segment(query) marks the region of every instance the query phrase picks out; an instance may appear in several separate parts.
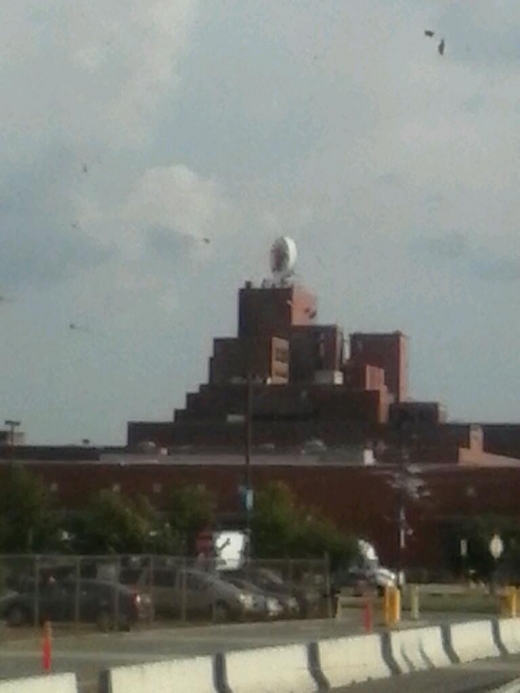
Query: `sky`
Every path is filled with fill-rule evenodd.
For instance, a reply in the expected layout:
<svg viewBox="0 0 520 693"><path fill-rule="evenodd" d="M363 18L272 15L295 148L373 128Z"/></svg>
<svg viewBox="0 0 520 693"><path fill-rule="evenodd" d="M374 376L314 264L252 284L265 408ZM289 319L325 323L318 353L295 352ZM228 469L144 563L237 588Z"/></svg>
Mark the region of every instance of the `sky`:
<svg viewBox="0 0 520 693"><path fill-rule="evenodd" d="M520 259L520 128L520 4L515 0L207 0L125 0L91 0L86 4L61 0L0 0L0 77L3 89L0 111L0 307L1 417L20 420L30 443L124 444L127 420L166 420L206 378L213 337L236 334L236 290L247 279L259 281L268 275L269 247L276 237L288 234L298 242L298 279L319 294L319 321L339 323L346 332L402 330L410 336L412 397L444 402L453 421L518 421L518 374ZM441 37L447 42L444 57L436 51Z"/></svg>

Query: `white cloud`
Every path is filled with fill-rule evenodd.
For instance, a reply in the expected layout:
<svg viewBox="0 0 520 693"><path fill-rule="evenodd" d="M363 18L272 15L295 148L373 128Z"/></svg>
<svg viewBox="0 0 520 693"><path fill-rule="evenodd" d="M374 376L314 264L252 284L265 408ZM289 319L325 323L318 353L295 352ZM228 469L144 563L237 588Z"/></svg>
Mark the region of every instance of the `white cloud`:
<svg viewBox="0 0 520 693"><path fill-rule="evenodd" d="M2 0L0 75L4 91L0 107L0 240L3 250L2 285L24 295L8 328L9 345L0 349L4 363L21 351L32 366L6 383L6 397L15 402L21 379L27 378L19 399L38 439L60 437L57 426L89 388L88 409L96 403L94 354L73 360L75 390L39 374L40 363L31 346L43 337L33 326L35 315L52 315L44 368L58 371L70 345L59 344L61 326L80 319L108 334L112 351L126 355L110 362L110 374L99 345L99 407L91 418L102 439L132 415L154 417L182 402L185 390L203 379L212 336L234 330L234 288L247 277L262 278L267 271L268 247L274 236L288 233L299 240L299 275L320 294L320 315L349 329L405 329L411 333L418 388L426 397L437 391L458 414L477 409L475 370L483 383L500 363L501 381L510 393L490 393L486 412L514 400L514 357L518 333L513 293L520 274L520 248L516 229L520 208L518 197L520 14L515 0L453 2L446 0L286 0L267 2L260 0L127 0L95 0L85 3ZM62 408L52 415L53 434L45 435L45 402L53 387ZM446 56L438 56L436 42L423 36L427 27L446 37ZM451 339L462 352L468 340L481 345L471 361L455 354ZM498 345L489 337L488 321L503 336ZM153 395L141 391L150 378Z"/></svg>
<svg viewBox="0 0 520 693"><path fill-rule="evenodd" d="M147 228L154 227L172 228L181 234L200 239L231 230L223 227L223 219L232 213L231 204L225 199L225 195L216 182L210 179L204 179L183 164L148 169L136 183L123 213L124 220L132 224Z"/></svg>
<svg viewBox="0 0 520 693"><path fill-rule="evenodd" d="M4 58L0 65L3 95L0 111L0 124L4 133L26 135L33 146L49 138L65 141L83 151L101 144L110 148L142 146L148 139L158 102L175 88L175 69L198 11L198 0L131 0L123 6L116 0L94 0L88 3L72 3L67 0L58 0L44 7L36 0L23 0L14 6L4 0L0 38Z"/></svg>

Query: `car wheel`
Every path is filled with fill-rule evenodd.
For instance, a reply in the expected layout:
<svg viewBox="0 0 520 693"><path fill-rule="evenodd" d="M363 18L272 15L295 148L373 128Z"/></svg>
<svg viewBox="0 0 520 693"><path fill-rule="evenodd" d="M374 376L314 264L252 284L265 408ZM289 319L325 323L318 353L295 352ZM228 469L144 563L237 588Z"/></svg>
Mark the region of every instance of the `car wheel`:
<svg viewBox="0 0 520 693"><path fill-rule="evenodd" d="M28 612L24 607L18 605L14 605L10 607L6 615L7 624L11 627L19 627L30 622L30 616Z"/></svg>
<svg viewBox="0 0 520 693"><path fill-rule="evenodd" d="M112 628L112 620L111 616L108 611L102 611L97 615L96 622L99 630L104 633L108 633Z"/></svg>
<svg viewBox="0 0 520 693"><path fill-rule="evenodd" d="M228 604L222 601L218 601L214 606L213 613L215 621L220 622L228 621L232 620L232 613L230 608Z"/></svg>

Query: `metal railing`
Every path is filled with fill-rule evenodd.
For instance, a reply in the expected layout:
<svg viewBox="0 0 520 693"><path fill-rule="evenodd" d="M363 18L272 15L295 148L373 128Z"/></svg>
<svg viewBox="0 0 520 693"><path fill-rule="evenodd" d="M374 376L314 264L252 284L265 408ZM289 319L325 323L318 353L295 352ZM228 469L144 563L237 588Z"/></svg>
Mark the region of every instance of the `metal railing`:
<svg viewBox="0 0 520 693"><path fill-rule="evenodd" d="M2 555L0 559L0 620L12 628L33 626L38 627L47 620L65 627L96 627L104 631L156 624L230 622L314 617L330 615L329 593L330 580L327 560L249 560L231 571L212 559L195 559L173 556L148 555L86 556L51 555Z"/></svg>

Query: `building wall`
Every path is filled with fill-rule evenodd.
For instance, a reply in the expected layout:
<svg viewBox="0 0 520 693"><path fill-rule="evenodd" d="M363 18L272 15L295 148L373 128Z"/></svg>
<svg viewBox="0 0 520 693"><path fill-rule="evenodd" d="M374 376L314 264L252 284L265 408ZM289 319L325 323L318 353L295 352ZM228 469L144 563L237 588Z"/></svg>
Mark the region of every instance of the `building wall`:
<svg viewBox="0 0 520 693"><path fill-rule="evenodd" d="M350 361L343 366L344 380L344 385L350 389L375 390L386 391L385 377L385 373L382 368L361 363L357 363Z"/></svg>
<svg viewBox="0 0 520 693"><path fill-rule="evenodd" d="M483 423L481 427L483 431L484 441L484 446L487 451L495 454L513 457L520 458L520 423L489 424Z"/></svg>
<svg viewBox="0 0 520 693"><path fill-rule="evenodd" d="M400 332L394 333L355 333L350 336L350 359L355 363L376 366L385 370L385 381L390 393L398 402L405 401L408 397L408 338Z"/></svg>
<svg viewBox="0 0 520 693"><path fill-rule="evenodd" d="M446 422L446 410L439 402L426 402L408 401L406 402L396 402L391 404L389 416L391 423L398 425L405 425L419 423L429 423L435 425Z"/></svg>
<svg viewBox="0 0 520 693"><path fill-rule="evenodd" d="M314 324L317 310L316 296L299 286L275 287L257 287L247 284L239 290L238 337L265 336L289 337L292 326Z"/></svg>
<svg viewBox="0 0 520 693"><path fill-rule="evenodd" d="M214 340L213 355L210 360L209 385L220 385L235 382L245 381L249 370L253 377L267 383L269 382L278 384L287 383L289 378L289 350L288 341L277 337L253 337L249 338L227 338Z"/></svg>
<svg viewBox="0 0 520 693"><path fill-rule="evenodd" d="M272 481L282 481L292 489L301 505L314 509L322 515L331 519L344 529L365 537L375 543L384 562L395 566L397 559L397 520L398 500L397 481L401 472L400 467L339 467L331 465L310 467L294 466L252 467L252 486L257 489ZM435 569L442 565L443 555L439 527L442 519L479 513L517 516L520 468L436 468L406 477L414 481L413 487L420 490L405 496L406 515L413 533L408 542L405 559L407 565ZM158 464L120 466L116 464L38 463L29 467L54 489L58 502L73 508L83 507L91 496L100 489L111 488L129 495L147 495L157 508L166 508L173 489L183 484L204 484L216 494L219 512L237 512L239 508L238 488L244 479L244 468L236 465L177 465L173 461L169 464Z"/></svg>
<svg viewBox="0 0 520 693"><path fill-rule="evenodd" d="M294 383L313 383L315 371L338 371L342 368L344 345L344 338L341 329L335 325L314 325L312 326L297 326L292 329L290 335L290 381Z"/></svg>

